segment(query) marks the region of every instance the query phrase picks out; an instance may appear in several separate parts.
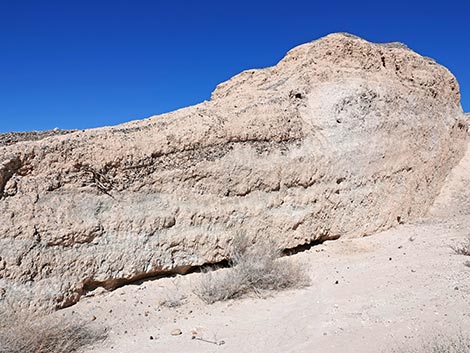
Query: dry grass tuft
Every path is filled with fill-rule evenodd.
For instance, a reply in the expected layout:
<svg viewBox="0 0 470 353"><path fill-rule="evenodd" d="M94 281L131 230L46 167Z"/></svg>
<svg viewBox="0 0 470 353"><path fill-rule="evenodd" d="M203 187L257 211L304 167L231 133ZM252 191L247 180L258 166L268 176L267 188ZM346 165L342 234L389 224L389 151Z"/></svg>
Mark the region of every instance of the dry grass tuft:
<svg viewBox="0 0 470 353"><path fill-rule="evenodd" d="M238 298L249 293L254 293L260 296L266 291L274 291L292 288L297 288L305 286L309 284L309 279L302 266L293 262L289 259L280 259L282 253L277 246L271 241L265 241L254 244L248 241L246 237L239 236L235 239L232 245L230 256L230 262L231 268L217 273L205 273L198 284L194 289L195 294L205 302L211 304L215 302Z"/></svg>
<svg viewBox="0 0 470 353"><path fill-rule="evenodd" d="M173 287L166 290L163 294L163 298L160 300L159 304L162 306L169 308L176 308L182 306L186 301L187 297L180 291L179 286L175 281L172 281Z"/></svg>
<svg viewBox="0 0 470 353"><path fill-rule="evenodd" d="M104 340L106 336L105 330L94 327L81 321L68 321L62 319L52 323L50 317L41 319L33 317L20 319L18 315L13 316L9 315L0 327L0 353L70 353L77 352L83 348ZM6 316L3 311L2 318Z"/></svg>
<svg viewBox="0 0 470 353"><path fill-rule="evenodd" d="M450 337L448 336L438 335L429 340L424 341L419 347L415 348L401 348L397 350L391 351L394 353L470 353L470 337L461 333L457 335Z"/></svg>
<svg viewBox="0 0 470 353"><path fill-rule="evenodd" d="M176 293L170 293L166 294L164 298L159 302L160 305L169 308L176 308L182 306L185 302L187 297L183 295L175 292Z"/></svg>
<svg viewBox="0 0 470 353"><path fill-rule="evenodd" d="M214 272L204 272L204 275L193 290L196 295L205 302L212 305L215 302L238 298L247 292L246 284L243 280L239 272L234 269L230 269L225 272L220 273Z"/></svg>
<svg viewBox="0 0 470 353"><path fill-rule="evenodd" d="M468 236L465 241L463 241L460 243L456 245L451 245L451 249L457 254L459 255L470 256L470 236Z"/></svg>

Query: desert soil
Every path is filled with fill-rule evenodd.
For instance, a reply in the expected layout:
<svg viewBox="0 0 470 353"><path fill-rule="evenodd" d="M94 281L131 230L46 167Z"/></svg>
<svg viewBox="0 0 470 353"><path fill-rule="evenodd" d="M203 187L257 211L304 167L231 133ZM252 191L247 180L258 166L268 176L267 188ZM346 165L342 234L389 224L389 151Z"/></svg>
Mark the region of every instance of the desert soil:
<svg viewBox="0 0 470 353"><path fill-rule="evenodd" d="M266 298L251 297L239 300L206 305L191 293L191 287L198 282L199 273L155 280L123 287L112 292L97 294L57 314L68 316L79 315L109 327L109 339L103 344L93 347L90 352L108 353L113 352L272 352L390 352L391 348L406 344L414 345L436 333L453 334L470 328L470 268L464 265L467 257L454 254L450 246L462 241L469 235L470 215L443 219L429 219L413 224L405 225L365 238L331 241L313 247L288 259L304 263L313 283L307 288L276 293ZM168 297L178 297L183 295L187 297L179 308L169 308L159 304ZM181 329L181 335L172 336L174 329ZM193 339L192 335L210 342Z"/></svg>

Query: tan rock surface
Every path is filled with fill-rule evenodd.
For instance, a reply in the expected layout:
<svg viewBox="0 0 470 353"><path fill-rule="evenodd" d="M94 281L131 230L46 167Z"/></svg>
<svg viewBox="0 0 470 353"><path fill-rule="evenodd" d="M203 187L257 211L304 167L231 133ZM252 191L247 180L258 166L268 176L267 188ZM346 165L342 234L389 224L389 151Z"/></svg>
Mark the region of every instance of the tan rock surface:
<svg viewBox="0 0 470 353"><path fill-rule="evenodd" d="M0 147L0 287L4 289L6 298L22 298L24 304L46 308L68 306L84 294L100 286L111 289L127 282L173 270L184 272L191 266L223 260L232 237L241 231L255 237L274 237L287 249L319 239L362 236L424 215L432 203L449 171L462 157L468 126L462 113L458 83L446 68L399 45L378 45L349 35L335 34L293 49L274 67L244 72L217 87L210 101L171 113L117 126L83 131Z"/></svg>
<svg viewBox="0 0 470 353"><path fill-rule="evenodd" d="M464 215L470 215L470 144L467 144L465 155L461 160L456 167L454 167L447 177L443 187L429 211L429 216L434 217L446 218ZM466 114L467 121L470 121L470 114Z"/></svg>

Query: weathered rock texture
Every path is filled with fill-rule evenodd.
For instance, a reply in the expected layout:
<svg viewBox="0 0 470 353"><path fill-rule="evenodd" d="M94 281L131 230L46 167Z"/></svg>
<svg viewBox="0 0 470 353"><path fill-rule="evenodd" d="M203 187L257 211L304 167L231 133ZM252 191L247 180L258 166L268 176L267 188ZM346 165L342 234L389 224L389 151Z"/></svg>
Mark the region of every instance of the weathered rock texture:
<svg viewBox="0 0 470 353"><path fill-rule="evenodd" d="M441 217L445 218L470 214L470 140L467 145L465 154L458 164L448 175L440 192L429 211L429 215L435 217ZM470 114L466 113L467 122L470 122Z"/></svg>
<svg viewBox="0 0 470 353"><path fill-rule="evenodd" d="M334 34L293 49L274 67L258 70L248 70L219 85L213 93L210 101L171 113L117 126L75 132L70 134L0 147L0 284L6 297L25 291L33 293L32 306L61 307L74 303L81 295L99 286L108 288L173 269L184 271L190 266L223 260L229 243L239 231L251 236L276 238L284 248L289 248L320 239L363 236L424 215L432 203L449 171L463 155L467 126L461 109L458 82L447 69L401 45L374 44L350 35Z"/></svg>
<svg viewBox="0 0 470 353"><path fill-rule="evenodd" d="M0 146L6 146L14 144L19 142L26 141L35 141L43 139L52 136L64 135L70 133L78 131L76 130L68 130L52 129L54 130L40 131L18 132L0 133Z"/></svg>

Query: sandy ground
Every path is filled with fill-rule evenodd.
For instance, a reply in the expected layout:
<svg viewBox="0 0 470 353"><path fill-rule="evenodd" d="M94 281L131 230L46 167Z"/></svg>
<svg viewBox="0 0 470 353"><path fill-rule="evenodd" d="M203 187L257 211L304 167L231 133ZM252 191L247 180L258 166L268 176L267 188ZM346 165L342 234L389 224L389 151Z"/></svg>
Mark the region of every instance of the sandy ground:
<svg viewBox="0 0 470 353"><path fill-rule="evenodd" d="M396 228L364 238L327 242L283 259L300 262L311 277L311 285L303 289L274 293L266 298L253 297L206 305L191 292L203 274L198 273L149 281L134 285L129 285L108 293L96 293L91 297L83 299L76 305L55 314L63 316L81 317L108 328L109 339L87 351L104 353L205 352L317 352L342 353L355 352L370 353L400 351L399 347L418 345L436 334L451 335L470 330L470 267L464 264L470 257L455 254L451 247L464 241L470 234L470 210L467 206L470 199L470 153L448 177L442 192L428 218L413 224L400 225ZM178 308L168 308L160 303L166 299L185 297ZM181 335L171 335L175 329L181 330Z"/></svg>
<svg viewBox="0 0 470 353"><path fill-rule="evenodd" d="M190 290L198 282L199 273L150 281L86 298L72 308L61 311L61 315L79 315L109 327L109 339L104 343L92 348L89 352L279 352L384 352L406 343L414 344L437 333L451 334L470 329L470 268L463 264L469 258L454 254L449 246L460 242L470 234L470 216L461 216L451 219L429 219L413 225L406 225L362 239L342 240L328 242L292 256L288 260L302 262L312 278L312 284L307 288L276 293L267 298L250 297L241 300L205 305ZM182 295L188 296L179 308L168 308L159 303L168 297L178 297ZM191 338L194 336L213 342L224 343L220 345ZM180 329L183 334L176 336L171 334L174 329Z"/></svg>

